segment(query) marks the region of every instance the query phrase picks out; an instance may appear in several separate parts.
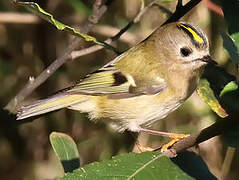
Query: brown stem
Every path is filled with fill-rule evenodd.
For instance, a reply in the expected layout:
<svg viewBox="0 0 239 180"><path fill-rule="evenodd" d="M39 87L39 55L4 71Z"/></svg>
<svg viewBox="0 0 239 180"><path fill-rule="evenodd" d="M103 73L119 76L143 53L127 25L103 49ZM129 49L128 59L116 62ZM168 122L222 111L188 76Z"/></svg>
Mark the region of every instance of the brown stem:
<svg viewBox="0 0 239 180"><path fill-rule="evenodd" d="M187 3L188 4L182 5L182 1L180 0L179 0L177 5L176 10L170 18L165 21L162 25L162 26L169 23L178 21L181 17L182 17L193 8L199 3L202 1L200 0L192 0Z"/></svg>
<svg viewBox="0 0 239 180"><path fill-rule="evenodd" d="M142 16L146 13L148 9L154 5L157 1L158 0L155 0L147 5L146 7L142 8L132 21L131 21L123 28L114 36L112 37L103 42L105 42L109 44L111 44L113 40L114 41L120 38L122 34L123 34L134 24L138 23L141 19ZM80 57L81 56L89 54L102 49L104 48L103 46L95 45L78 51L76 51L72 52L72 59L75 59Z"/></svg>
<svg viewBox="0 0 239 180"><path fill-rule="evenodd" d="M49 77L60 67L69 59L71 58L71 52L78 47L80 43L82 40L78 38L74 38L67 49L65 51L62 55L58 58L48 67L35 79L33 81L31 78L28 82L18 94L3 108L6 109L11 113L15 113L17 108L19 104L41 84ZM106 11L107 10L106 6L101 6L102 2L102 0L96 0L93 10L93 14L89 17L89 21L84 26L81 30L81 32L85 33L89 32L92 27L93 27L94 23L97 23L102 16Z"/></svg>

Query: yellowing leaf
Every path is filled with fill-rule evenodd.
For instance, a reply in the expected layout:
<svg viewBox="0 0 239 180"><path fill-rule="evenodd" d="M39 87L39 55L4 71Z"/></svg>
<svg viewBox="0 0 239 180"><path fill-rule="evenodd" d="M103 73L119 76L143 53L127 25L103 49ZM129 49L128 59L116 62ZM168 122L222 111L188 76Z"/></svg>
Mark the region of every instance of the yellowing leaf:
<svg viewBox="0 0 239 180"><path fill-rule="evenodd" d="M208 81L206 79L202 79L199 84L199 88L197 90L198 93L201 98L210 106L213 111L217 113L220 117L224 118L228 116L227 112L224 110L218 101L213 92Z"/></svg>

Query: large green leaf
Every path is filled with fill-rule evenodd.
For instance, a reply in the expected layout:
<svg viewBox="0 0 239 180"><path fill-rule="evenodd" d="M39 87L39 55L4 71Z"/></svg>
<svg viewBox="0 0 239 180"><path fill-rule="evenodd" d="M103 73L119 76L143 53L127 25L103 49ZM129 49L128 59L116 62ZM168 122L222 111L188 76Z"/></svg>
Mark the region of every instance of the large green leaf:
<svg viewBox="0 0 239 180"><path fill-rule="evenodd" d="M136 154L132 153L115 156L111 160L107 160L99 163L93 163L76 170L72 173L68 173L60 180L74 180L78 179L87 180L147 180L160 180L158 179L167 180L192 180L193 178L189 176L185 173L169 159L169 158L158 152L144 152L146 153Z"/></svg>
<svg viewBox="0 0 239 180"><path fill-rule="evenodd" d="M53 148L56 154L60 160L64 169L64 172L71 172L76 169L80 167L80 163L78 151L77 147L75 143L71 137L66 134L57 132L52 132L50 135L50 141Z"/></svg>

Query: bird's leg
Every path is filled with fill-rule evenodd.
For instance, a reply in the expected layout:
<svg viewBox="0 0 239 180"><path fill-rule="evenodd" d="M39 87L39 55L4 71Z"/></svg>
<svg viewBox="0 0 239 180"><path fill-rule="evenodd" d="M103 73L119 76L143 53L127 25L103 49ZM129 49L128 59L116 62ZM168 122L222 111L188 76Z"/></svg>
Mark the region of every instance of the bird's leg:
<svg viewBox="0 0 239 180"><path fill-rule="evenodd" d="M135 144L137 148L140 153L150 151L154 151L154 149L150 147L146 147L141 144L138 139L139 137L140 136L137 137L135 133L131 131L130 132L132 136L135 140Z"/></svg>
<svg viewBox="0 0 239 180"><path fill-rule="evenodd" d="M148 133L161 136L172 138L172 140L168 143L162 146L161 151L161 152L165 152L169 150L167 149L172 146L174 144L180 140L185 138L189 136L189 134L183 134L171 133L159 131L153 130L142 128L140 127L139 131L142 132Z"/></svg>

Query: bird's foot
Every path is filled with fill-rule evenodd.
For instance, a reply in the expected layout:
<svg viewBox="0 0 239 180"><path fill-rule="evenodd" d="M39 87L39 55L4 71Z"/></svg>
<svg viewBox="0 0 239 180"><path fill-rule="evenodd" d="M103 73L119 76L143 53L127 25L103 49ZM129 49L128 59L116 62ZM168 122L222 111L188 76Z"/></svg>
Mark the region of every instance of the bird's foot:
<svg viewBox="0 0 239 180"><path fill-rule="evenodd" d="M171 134L167 137L169 137L173 139L168 143L162 146L161 151L162 152L167 152L169 148L177 142L191 135L187 134L183 134L169 133Z"/></svg>
<svg viewBox="0 0 239 180"><path fill-rule="evenodd" d="M146 147L142 145L137 141L136 140L136 145L140 153L145 152L150 152L156 150L150 147Z"/></svg>
<svg viewBox="0 0 239 180"><path fill-rule="evenodd" d="M141 132L148 133L160 136L172 138L172 140L168 143L162 146L161 151L162 152L167 152L170 147L177 142L189 136L189 134L182 134L172 133L159 131L147 129L140 127L139 131Z"/></svg>

